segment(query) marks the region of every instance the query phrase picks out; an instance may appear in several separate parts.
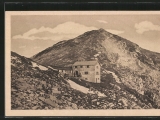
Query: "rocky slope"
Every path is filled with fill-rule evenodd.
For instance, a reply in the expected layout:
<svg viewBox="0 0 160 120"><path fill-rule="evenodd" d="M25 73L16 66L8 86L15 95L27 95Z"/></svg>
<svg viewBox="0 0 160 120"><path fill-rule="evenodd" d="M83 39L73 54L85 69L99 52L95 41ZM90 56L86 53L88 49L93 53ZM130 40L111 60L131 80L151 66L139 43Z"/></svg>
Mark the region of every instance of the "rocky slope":
<svg viewBox="0 0 160 120"><path fill-rule="evenodd" d="M12 110L27 110L25 109L31 110L54 109L139 109L143 108L145 109L150 108L154 108L151 102L145 101L145 96L141 96L133 90L126 87L122 84L118 84L112 76L110 76L110 81L106 81L103 83L98 84L92 83L87 82L83 80L79 80L75 78L69 78L72 80L68 80L62 77L58 72L51 69L38 64L30 59L24 57L12 52L11 55L11 106ZM84 86L80 88L90 89L89 93L84 93L81 89L77 90L74 88L78 85ZM103 79L105 80L109 78L109 74L104 72ZM98 92L104 95L100 96L97 94ZM76 86L72 86L76 84ZM70 84L73 83L75 84Z"/></svg>
<svg viewBox="0 0 160 120"><path fill-rule="evenodd" d="M87 32L73 39L62 41L50 47L35 55L31 58L35 61L46 66L50 65L51 66L62 66L66 65L71 64L78 60L92 60L96 56L103 69L107 71L112 72L118 76L120 82L129 88L134 90L140 94L146 96L148 100L155 104L156 109L160 104L160 53L151 52L140 47L136 44L128 40L116 35L112 34L108 32L103 29L98 29L100 30L95 30Z"/></svg>
<svg viewBox="0 0 160 120"><path fill-rule="evenodd" d="M149 66L154 68L155 66L154 65L160 66L160 53L156 53L140 48L138 45L131 42L123 38L108 32L103 29L98 29L100 30L95 30L87 32L73 39L59 42L37 54L32 57L33 60L35 60L40 63L46 65L54 65L52 66L59 65L57 66L66 64L73 63L78 60L89 60L94 57L94 55L98 53L99 52L101 52L100 56L98 57L102 59L102 63L103 65L106 59L107 62L116 63L123 64L123 65L127 64L132 64L132 62L127 62L131 59L137 58L139 60L144 63L149 65Z"/></svg>

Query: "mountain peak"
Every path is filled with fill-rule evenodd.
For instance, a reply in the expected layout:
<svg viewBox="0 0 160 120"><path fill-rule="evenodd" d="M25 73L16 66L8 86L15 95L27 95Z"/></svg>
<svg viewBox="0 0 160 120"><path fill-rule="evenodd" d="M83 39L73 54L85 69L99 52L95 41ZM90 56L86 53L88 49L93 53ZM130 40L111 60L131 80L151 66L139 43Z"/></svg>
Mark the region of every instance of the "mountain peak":
<svg viewBox="0 0 160 120"><path fill-rule="evenodd" d="M102 28L101 27L98 31L102 32L106 32L106 30Z"/></svg>
<svg viewBox="0 0 160 120"><path fill-rule="evenodd" d="M109 32L102 28L101 28L99 29L98 30L99 33L104 33L110 35L108 34L113 34Z"/></svg>

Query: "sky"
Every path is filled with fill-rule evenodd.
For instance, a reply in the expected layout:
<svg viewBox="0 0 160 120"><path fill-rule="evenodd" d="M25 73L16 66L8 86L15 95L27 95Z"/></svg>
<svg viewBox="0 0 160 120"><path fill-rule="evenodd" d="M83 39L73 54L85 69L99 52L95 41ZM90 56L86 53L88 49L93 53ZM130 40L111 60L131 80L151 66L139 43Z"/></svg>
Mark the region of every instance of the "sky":
<svg viewBox="0 0 160 120"><path fill-rule="evenodd" d="M160 14L154 15L64 15L11 15L11 50L23 56L30 57L47 48L62 40L66 40L74 38L84 33L85 32L93 30L97 30L101 28L105 29L107 31L120 36L129 40L137 44L141 47L146 49L160 53Z"/></svg>

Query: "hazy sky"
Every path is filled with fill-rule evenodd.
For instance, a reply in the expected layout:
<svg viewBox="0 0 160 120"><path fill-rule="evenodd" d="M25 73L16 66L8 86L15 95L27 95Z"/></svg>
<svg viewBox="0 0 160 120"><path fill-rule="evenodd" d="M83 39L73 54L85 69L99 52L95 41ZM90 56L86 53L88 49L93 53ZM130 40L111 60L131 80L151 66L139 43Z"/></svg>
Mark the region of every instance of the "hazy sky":
<svg viewBox="0 0 160 120"><path fill-rule="evenodd" d="M116 34L138 44L141 47L149 50L159 52L160 54L160 15L96 15L80 15L82 16L74 15L36 15L38 16L32 15L13 15L11 18L11 50L18 53L19 54L28 57L30 57L43 50L46 48L51 46L57 42L63 40L65 40L76 37L82 34L87 31L94 30L101 28L102 28L114 34Z"/></svg>

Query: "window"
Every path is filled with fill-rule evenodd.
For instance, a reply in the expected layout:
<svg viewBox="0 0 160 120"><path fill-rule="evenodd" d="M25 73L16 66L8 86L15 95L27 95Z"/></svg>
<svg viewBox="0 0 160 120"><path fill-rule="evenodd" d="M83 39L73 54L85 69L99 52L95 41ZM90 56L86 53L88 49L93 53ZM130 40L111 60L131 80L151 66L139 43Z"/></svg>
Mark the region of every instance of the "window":
<svg viewBox="0 0 160 120"><path fill-rule="evenodd" d="M77 66L74 67L77 68Z"/></svg>
<svg viewBox="0 0 160 120"><path fill-rule="evenodd" d="M83 73L86 74L88 74L88 72Z"/></svg>
<svg viewBox="0 0 160 120"><path fill-rule="evenodd" d="M99 75L99 72L96 72L96 75Z"/></svg>
<svg viewBox="0 0 160 120"><path fill-rule="evenodd" d="M80 68L83 68L83 66L80 66Z"/></svg>
<svg viewBox="0 0 160 120"><path fill-rule="evenodd" d="M89 68L89 65L87 65L87 68Z"/></svg>
<svg viewBox="0 0 160 120"><path fill-rule="evenodd" d="M84 79L87 80L87 78Z"/></svg>
<svg viewBox="0 0 160 120"><path fill-rule="evenodd" d="M98 65L97 68L98 70Z"/></svg>

